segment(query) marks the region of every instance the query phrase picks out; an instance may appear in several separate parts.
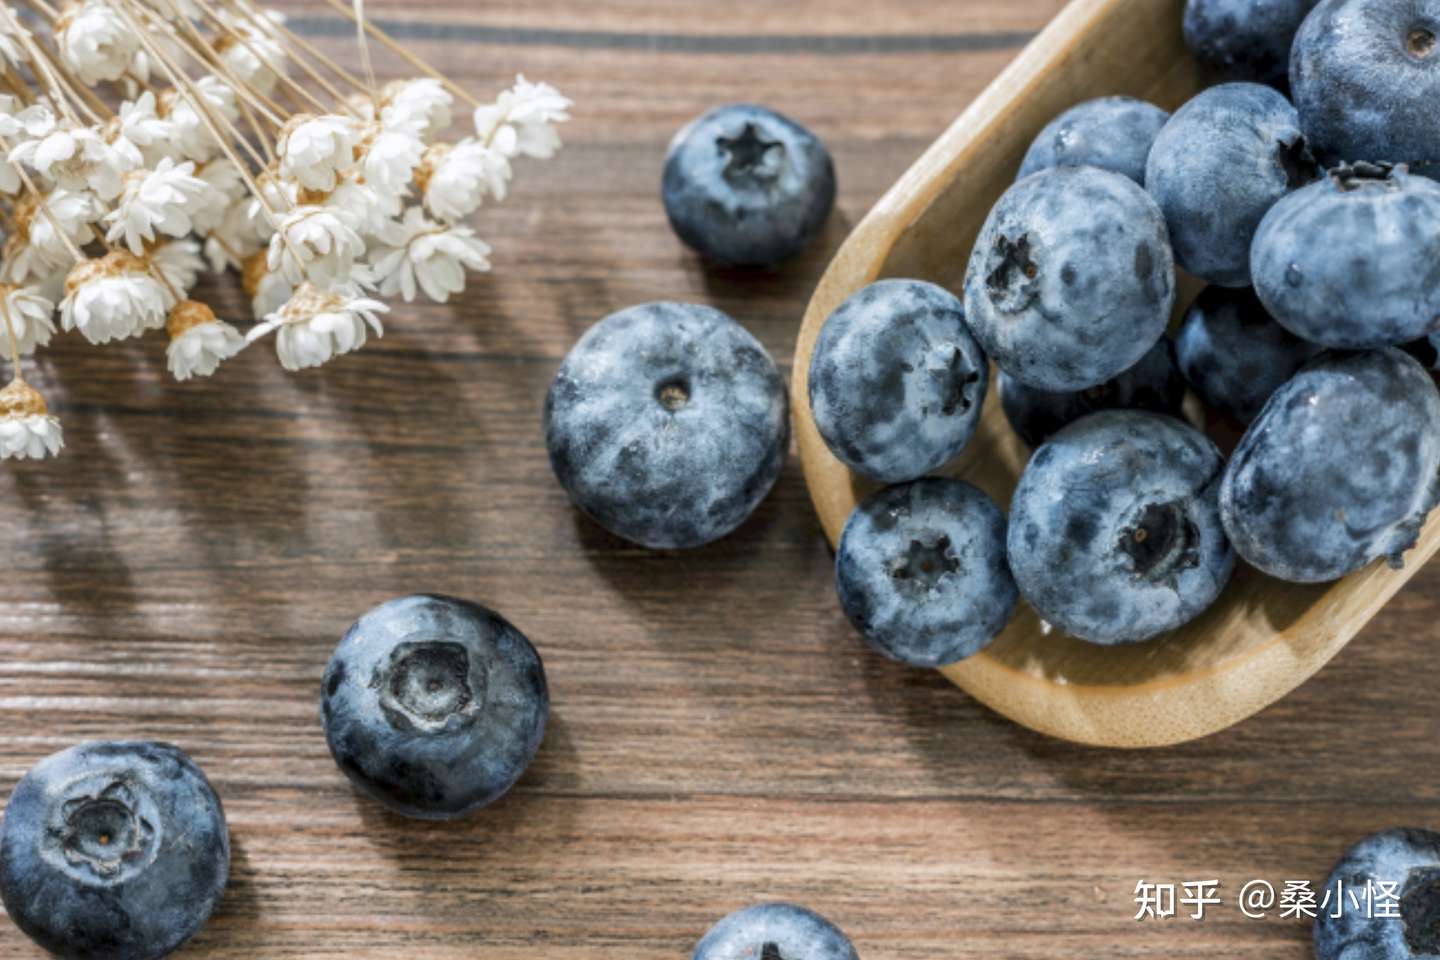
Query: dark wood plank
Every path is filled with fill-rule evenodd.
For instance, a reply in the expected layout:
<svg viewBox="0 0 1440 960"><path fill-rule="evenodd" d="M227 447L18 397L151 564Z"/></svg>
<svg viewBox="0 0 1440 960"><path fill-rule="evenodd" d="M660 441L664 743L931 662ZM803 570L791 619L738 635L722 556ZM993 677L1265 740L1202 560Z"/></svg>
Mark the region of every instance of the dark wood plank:
<svg viewBox="0 0 1440 960"><path fill-rule="evenodd" d="M935 4L918 0L743 0L718 17L713 3L648 0L473 3L385 4L376 16L518 30L504 42L416 41L475 91L495 89L517 70L554 82L578 101L561 158L522 167L513 199L477 216L497 263L453 308L397 306L384 339L320 372L286 376L265 351L251 351L211 381L177 386L163 377L162 340L96 350L67 337L35 375L64 417L69 447L61 461L0 469L0 536L10 547L0 593L0 789L7 791L36 758L80 739L137 735L178 741L208 770L226 802L236 850L233 884L187 958L677 958L722 913L758 898L800 899L834 917L873 958L1309 957L1308 930L1296 921L1245 921L1231 905L1204 922L1133 923L1135 882L1222 878L1230 895L1248 878L1319 880L1345 844L1378 827L1440 820L1439 748L1426 705L1440 678L1434 643L1440 570L1423 573L1320 677L1255 719L1200 743L1149 753L1109 753L1049 741L998 719L931 674L900 669L864 652L834 605L827 551L794 463L756 517L727 541L679 558L630 549L574 515L549 473L538 427L541 398L561 355L591 321L632 302L660 298L707 300L741 318L786 365L806 296L845 230L1010 57L1014 49L876 50L863 37L1026 35L1042 25L1059 0ZM333 644L355 615L387 597L420 589L474 596L503 609L542 649L554 690L554 724L535 766L499 807L457 825L408 824L357 798L329 759L316 715L317 679ZM842 182L840 209L821 245L771 274L705 270L674 241L656 198L662 151L673 129L701 109L731 98L767 101L811 124L833 146ZM753 50L689 52L605 36L759 38ZM0 956L39 956L11 925L1 924ZM814 50L765 48L772 36L802 37ZM314 2L288 7L307 22L329 16ZM849 38L847 51L824 50L815 37Z"/></svg>

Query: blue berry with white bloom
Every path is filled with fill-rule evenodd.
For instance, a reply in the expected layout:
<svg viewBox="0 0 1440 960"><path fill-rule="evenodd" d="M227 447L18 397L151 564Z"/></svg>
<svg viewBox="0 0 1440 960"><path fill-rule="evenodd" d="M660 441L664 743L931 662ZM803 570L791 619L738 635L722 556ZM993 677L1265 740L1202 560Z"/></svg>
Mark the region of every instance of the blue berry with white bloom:
<svg viewBox="0 0 1440 960"><path fill-rule="evenodd" d="M831 922L810 909L787 903L764 903L735 911L716 923L697 944L691 960L858 960L858 954L845 934Z"/></svg>

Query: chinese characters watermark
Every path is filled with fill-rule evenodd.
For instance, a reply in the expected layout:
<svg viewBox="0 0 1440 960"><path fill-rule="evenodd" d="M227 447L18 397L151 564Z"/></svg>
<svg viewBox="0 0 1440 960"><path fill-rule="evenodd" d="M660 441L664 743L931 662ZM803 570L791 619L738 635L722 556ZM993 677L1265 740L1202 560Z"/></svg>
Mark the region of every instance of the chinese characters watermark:
<svg viewBox="0 0 1440 960"><path fill-rule="evenodd" d="M1339 881L1317 894L1308 880L1284 880L1279 890L1268 880L1256 879L1243 884L1232 904L1247 918L1259 920L1273 915L1279 919L1313 920L1322 915L1337 919L1352 911L1363 911L1365 918L1399 918L1400 882L1370 881L1358 888ZM1221 882L1216 879L1183 881L1179 883L1156 883L1141 879L1135 886L1136 921L1173 919L1182 916L1195 921L1203 921L1210 907L1221 908L1230 905L1221 894Z"/></svg>

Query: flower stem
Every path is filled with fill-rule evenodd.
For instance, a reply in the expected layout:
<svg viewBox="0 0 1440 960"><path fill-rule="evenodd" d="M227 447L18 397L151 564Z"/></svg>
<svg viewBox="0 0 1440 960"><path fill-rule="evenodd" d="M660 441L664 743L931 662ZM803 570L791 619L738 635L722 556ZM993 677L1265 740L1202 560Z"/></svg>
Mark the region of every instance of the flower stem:
<svg viewBox="0 0 1440 960"><path fill-rule="evenodd" d="M480 107L482 103L423 59L394 40L369 21L363 23L364 29L379 42L406 61L432 78L439 81L456 95L473 107ZM324 0L325 3L338 11L354 23L360 22L352 10L339 0Z"/></svg>

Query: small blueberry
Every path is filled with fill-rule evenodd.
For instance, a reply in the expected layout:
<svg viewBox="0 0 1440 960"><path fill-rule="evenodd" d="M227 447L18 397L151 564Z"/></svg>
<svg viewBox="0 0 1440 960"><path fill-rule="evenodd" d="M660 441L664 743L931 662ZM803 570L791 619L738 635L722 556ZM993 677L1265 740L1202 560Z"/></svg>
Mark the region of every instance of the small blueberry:
<svg viewBox="0 0 1440 960"><path fill-rule="evenodd" d="M654 302L626 309L602 319L581 337L558 370L546 399L544 418L547 445L553 470L575 504L607 530L632 542L655 549L682 549L709 543L736 529L762 501L780 475L788 445L787 397L782 376L761 344L729 316L706 306Z"/></svg>
<svg viewBox="0 0 1440 960"><path fill-rule="evenodd" d="M369 611L346 632L329 661L322 680L321 717L332 757L356 786L395 812L420 819L452 819L483 807L507 792L530 764L543 738L550 705L543 663L526 637L496 612L478 604L441 596L415 595L391 600Z"/></svg>
<svg viewBox="0 0 1440 960"><path fill-rule="evenodd" d="M1021 594L1044 620L1081 639L1105 645L1138 642L1183 625L1207 608L1219 594L1233 571L1234 555L1221 528L1216 502L1224 459L1209 438L1177 418L1136 411L1105 411L1088 416L1061 430L1036 451L1013 494L1007 553Z"/></svg>
<svg viewBox="0 0 1440 960"><path fill-rule="evenodd" d="M1255 83L1230 83L1204 90L1179 109L1157 136L1147 163L1145 186L1158 203L1169 226L1176 262L1192 275L1213 283L1236 288L1250 285L1250 249L1255 230L1270 207L1285 194L1314 180L1319 171L1301 130L1297 113L1282 93Z"/></svg>
<svg viewBox="0 0 1440 960"><path fill-rule="evenodd" d="M1440 0L1321 0L1303 23L1293 43L1290 65L1290 84L1302 126L1318 157L1327 165L1363 161L1408 164L1414 172L1440 177L1440 40Z"/></svg>
<svg viewBox="0 0 1440 960"><path fill-rule="evenodd" d="M1271 394L1319 352L1322 348L1300 339L1274 321L1250 288L1229 288L1213 285L1206 287L1188 309L1175 342L1177 361L1182 374L1206 406L1244 425L1255 419Z"/></svg>
<svg viewBox="0 0 1440 960"><path fill-rule="evenodd" d="M831 212L836 194L836 179L831 156L821 141L803 126L771 109L747 104L732 104L713 109L685 126L671 142L664 166L662 198L670 223L683 242L701 254L728 265L771 266L794 255L815 237Z"/></svg>
<svg viewBox="0 0 1440 960"><path fill-rule="evenodd" d="M1017 602L1017 590L1005 558L1005 516L990 498L972 485L956 479L929 478L883 488L860 502L846 522L836 553L836 585L843 611L870 646L889 658L915 666L937 667L969 657L988 645L1008 624Z"/></svg>
<svg viewBox="0 0 1440 960"><path fill-rule="evenodd" d="M858 290L828 317L816 341L809 370L809 400L818 431L836 457L856 471L882 484L915 479L941 466L959 454L975 432L988 384L989 364L965 323L962 302L943 288L916 280L883 280Z"/></svg>
<svg viewBox="0 0 1440 960"><path fill-rule="evenodd" d="M1033 141L1024 157L1017 180L1041 170L1061 166L1093 166L1121 174L1143 186L1147 158L1154 139L1169 117L1167 112L1148 102L1124 96L1112 96L1083 102L1065 111L1049 123Z"/></svg>
<svg viewBox="0 0 1440 960"><path fill-rule="evenodd" d="M1185 393L1185 383L1176 366L1173 343L1163 336L1134 366L1102 384L1079 391L1059 392L1044 391L1029 387L1002 372L998 378L1002 408L1011 427L1031 447L1037 447L1057 431L1088 414L1109 409L1133 409L1180 416Z"/></svg>
<svg viewBox="0 0 1440 960"><path fill-rule="evenodd" d="M1306 16L1318 0L1187 0L1183 21L1183 34L1187 46L1199 61L1222 79L1228 81L1248 81L1267 84L1282 90L1288 88L1288 74L1292 42Z"/></svg>
<svg viewBox="0 0 1440 960"><path fill-rule="evenodd" d="M806 908L786 903L765 903L741 909L728 915L713 926L697 944L691 960L858 960L858 954L842 931L822 916Z"/></svg>
<svg viewBox="0 0 1440 960"><path fill-rule="evenodd" d="M1337 167L1321 180L1282 198L1267 214L1256 232L1250 258L1255 292L1276 320L1297 336L1329 348L1365 349L1405 343L1430 335L1440 324L1440 182L1384 165L1362 164Z"/></svg>
<svg viewBox="0 0 1440 960"><path fill-rule="evenodd" d="M1383 556L1400 567L1403 553L1414 545L1425 519L1440 497L1440 391L1418 362L1397 348L1357 353L1324 353L1315 359L1272 395L1237 447L1225 472L1219 503L1225 528L1239 556L1267 574L1291 582L1323 582L1337 579Z"/></svg>
<svg viewBox="0 0 1440 960"><path fill-rule="evenodd" d="M1420 828L1395 828L1371 835L1350 848L1335 866L1323 889L1336 901L1330 908L1316 913L1313 930L1316 960L1420 960L1440 956L1440 833ZM1381 901L1376 891L1393 891L1399 902Z"/></svg>
<svg viewBox="0 0 1440 960"><path fill-rule="evenodd" d="M1174 300L1174 263L1164 220L1153 200L1132 179L1093 167L1058 167L1036 173L1012 185L991 211L977 239L965 276L965 319L986 353L1006 373L1029 386L1052 391L1079 391L1111 379L1135 364L1163 335Z"/></svg>
<svg viewBox="0 0 1440 960"><path fill-rule="evenodd" d="M0 898L14 923L46 951L68 960L157 960L174 952L204 925L226 887L230 860L229 835L221 803L202 771L179 748L161 742L89 742L58 752L37 763L21 780L10 797L0 832Z"/></svg>

